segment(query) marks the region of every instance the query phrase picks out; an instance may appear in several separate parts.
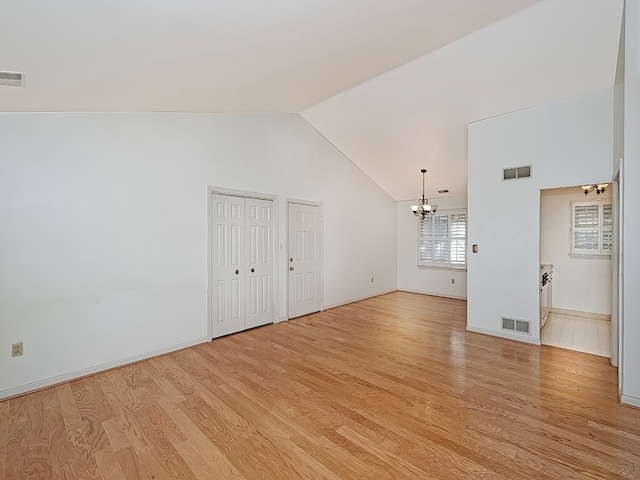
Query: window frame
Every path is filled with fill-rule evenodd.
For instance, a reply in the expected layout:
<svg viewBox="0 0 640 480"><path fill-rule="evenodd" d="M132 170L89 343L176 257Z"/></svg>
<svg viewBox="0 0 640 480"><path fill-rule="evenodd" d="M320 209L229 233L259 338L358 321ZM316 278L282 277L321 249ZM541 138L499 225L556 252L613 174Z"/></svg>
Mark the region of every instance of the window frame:
<svg viewBox="0 0 640 480"><path fill-rule="evenodd" d="M604 248L604 232L610 232L613 236L612 200L610 197L605 199L581 200L570 201L570 218L569 255L571 258L584 259L607 259L611 258L612 252L612 245L608 248ZM598 206L598 224L593 226L576 227L576 207L582 206ZM598 249L580 249L576 247L575 234L577 230L588 231L592 231L597 230L598 245ZM605 206L609 206L611 210L611 222L607 225L604 224L604 210Z"/></svg>
<svg viewBox="0 0 640 480"><path fill-rule="evenodd" d="M447 215L447 237L434 235L433 228L434 223L432 223L432 229L430 237L429 237L434 244L434 253L436 241L442 241L446 239L448 246L448 259L446 262L440 261L421 261L421 249L423 244L422 227L423 218L419 218L418 225L417 268L427 268L444 269L460 271L466 271L468 255L467 249L468 245L468 215L466 207L457 209L446 209L438 210L432 216L432 222L435 222L435 217ZM455 215L464 215L464 228L465 232L464 237L450 235L451 219ZM464 264L455 263L451 263L451 252L453 243L462 239L464 242Z"/></svg>

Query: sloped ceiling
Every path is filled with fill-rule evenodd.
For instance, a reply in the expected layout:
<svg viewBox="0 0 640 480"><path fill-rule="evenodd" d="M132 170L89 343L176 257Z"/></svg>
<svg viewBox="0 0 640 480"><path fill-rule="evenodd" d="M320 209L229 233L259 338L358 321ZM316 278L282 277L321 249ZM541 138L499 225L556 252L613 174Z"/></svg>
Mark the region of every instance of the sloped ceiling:
<svg viewBox="0 0 640 480"><path fill-rule="evenodd" d="M23 89L0 88L0 111L170 111L193 112L297 112L382 73L439 48L475 30L530 6L539 0L124 0L1 0L0 5L0 70L27 72L27 87Z"/></svg>
<svg viewBox="0 0 640 480"><path fill-rule="evenodd" d="M420 168L428 168L427 188L429 197L437 196L436 190L447 188L452 196L466 193L467 123L613 85L623 0L109 0L1 0L0 5L0 70L27 72L26 88L0 87L0 111L169 111L192 112L301 112L304 117L396 200L415 199L421 190Z"/></svg>
<svg viewBox="0 0 640 480"><path fill-rule="evenodd" d="M427 192L429 197L438 197L437 190L450 189L450 195L467 194L467 123L611 86L614 82L623 0L548 0L466 36L440 49L301 112L304 117L396 200L414 199L421 195L421 168L427 168Z"/></svg>

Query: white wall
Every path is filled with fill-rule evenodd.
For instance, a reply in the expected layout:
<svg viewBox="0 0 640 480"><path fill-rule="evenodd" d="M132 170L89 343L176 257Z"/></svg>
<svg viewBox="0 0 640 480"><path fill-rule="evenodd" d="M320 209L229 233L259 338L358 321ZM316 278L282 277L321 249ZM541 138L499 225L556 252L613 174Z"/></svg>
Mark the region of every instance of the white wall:
<svg viewBox="0 0 640 480"><path fill-rule="evenodd" d="M640 332L640 254L636 248L640 234L640 216L637 209L640 204L640 191L637 187L640 182L640 10L640 0L626 0L625 37L624 122L624 185L623 200L624 204L623 221L623 273L624 277L623 292L623 338L621 363L622 367L622 401L640 407Z"/></svg>
<svg viewBox="0 0 640 480"><path fill-rule="evenodd" d="M397 204L298 115L153 114L44 114L0 114L0 398L58 380L69 374L87 372L157 352L205 340L207 329L207 185L279 195L279 241L285 243L285 198L305 199L324 203L324 307L397 289ZM279 267L279 318L285 317L286 244ZM24 356L11 359L10 344L24 341ZM365 205L376 221L355 207Z"/></svg>
<svg viewBox="0 0 640 480"><path fill-rule="evenodd" d="M468 312L468 329L500 336L510 336L500 332L500 317L505 316L531 321L533 333L529 341L539 343L539 314L540 190L610 180L612 172L612 89L607 89L469 124L469 183L468 198L469 230L468 245L479 244L479 253L469 254L467 286ZM533 164L532 178L502 182L502 168ZM517 335L517 339L528 340Z"/></svg>
<svg viewBox="0 0 640 480"><path fill-rule="evenodd" d="M611 277L611 259L594 258L588 259L570 256L571 230L571 201L582 201L611 199L611 187L605 193L598 196L594 191L586 197L579 186L566 188L545 190L541 191L541 205L540 222L541 234L540 263L553 264L553 307L570 310L611 315L612 294Z"/></svg>
<svg viewBox="0 0 640 480"><path fill-rule="evenodd" d="M408 291L446 297L466 299L466 283L467 277L466 270L430 267L418 267L418 237L419 221L410 208L416 201L403 201L398 203L398 289ZM430 198L431 203L437 204L439 210L467 208L467 196L458 197ZM454 280L455 284L450 283Z"/></svg>

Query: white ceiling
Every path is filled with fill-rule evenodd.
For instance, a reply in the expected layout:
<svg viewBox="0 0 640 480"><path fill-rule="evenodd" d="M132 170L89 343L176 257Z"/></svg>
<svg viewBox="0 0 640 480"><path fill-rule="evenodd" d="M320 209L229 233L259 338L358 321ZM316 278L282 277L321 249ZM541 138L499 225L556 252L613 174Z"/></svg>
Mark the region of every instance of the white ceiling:
<svg viewBox="0 0 640 480"><path fill-rule="evenodd" d="M467 123L613 85L623 0L124 0L0 0L0 70L27 72L26 88L0 87L0 111L170 111L193 112L299 112L397 201L419 197L421 186L420 168L428 168L427 193L434 198L437 190L447 188L453 196L467 193Z"/></svg>
<svg viewBox="0 0 640 480"><path fill-rule="evenodd" d="M477 31L451 44L312 107L301 114L396 200L414 199L421 195L421 168L427 168L427 195L436 198L438 189L450 189L450 195L465 195L467 187L467 123L611 86L614 82L623 0L547 0L508 18Z"/></svg>
<svg viewBox="0 0 640 480"><path fill-rule="evenodd" d="M298 112L336 94L443 46L475 30L521 10L541 0L132 0L1 0L0 5L0 70L27 72L27 87L22 89L0 87L0 111L173 111L196 112Z"/></svg>

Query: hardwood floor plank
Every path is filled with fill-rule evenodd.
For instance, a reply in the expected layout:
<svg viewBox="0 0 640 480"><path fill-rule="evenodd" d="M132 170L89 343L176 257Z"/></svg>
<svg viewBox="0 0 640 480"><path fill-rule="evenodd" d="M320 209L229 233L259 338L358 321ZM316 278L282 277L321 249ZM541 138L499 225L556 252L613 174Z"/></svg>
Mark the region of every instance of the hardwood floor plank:
<svg viewBox="0 0 640 480"><path fill-rule="evenodd" d="M640 479L640 411L617 403L617 372L605 358L548 347L539 347L466 332L466 302L400 292L396 292L293 320L248 331L0 403L0 480L32 478L167 479L378 479L382 480L449 479L591 479L624 480Z"/></svg>
<svg viewBox="0 0 640 480"><path fill-rule="evenodd" d="M0 402L0 479L7 478L7 450L10 420L9 405L9 401Z"/></svg>
<svg viewBox="0 0 640 480"><path fill-rule="evenodd" d="M127 478L122 470L116 454L109 448L104 449L95 453L95 458L102 476L103 480L127 480Z"/></svg>

